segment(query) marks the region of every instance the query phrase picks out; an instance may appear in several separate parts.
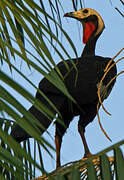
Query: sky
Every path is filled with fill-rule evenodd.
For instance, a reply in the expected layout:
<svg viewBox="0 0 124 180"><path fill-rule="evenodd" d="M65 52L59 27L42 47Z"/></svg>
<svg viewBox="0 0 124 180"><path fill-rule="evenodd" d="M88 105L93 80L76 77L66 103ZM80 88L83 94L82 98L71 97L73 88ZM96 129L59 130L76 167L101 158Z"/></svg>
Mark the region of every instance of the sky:
<svg viewBox="0 0 124 180"><path fill-rule="evenodd" d="M124 78L124 74L122 74L117 80L116 84L107 100L104 101L104 105L107 109L113 116L109 116L100 108L100 118L103 126L109 136L112 140L112 143L105 137L100 128L98 123L97 116L93 122L89 124L86 128L86 138L91 151L94 154L106 148L123 139L124 139L124 122L123 118L124 96L124 84L123 86ZM93 0L85 0L85 7L92 8L99 12L103 19L105 24L105 29L100 37L97 42L96 49L96 55L107 57L113 57L120 49L124 47L124 34L123 36L124 28L124 18L113 8L117 7L124 12L124 9L121 4L119 0L112 0L112 6L109 0L100 1L98 0L91 1ZM63 138L63 141L61 151L61 159L62 165L72 161L80 160L83 156L84 151L82 142L80 137L78 133L77 125L79 117L75 117ZM76 20L63 17L63 13L61 10L63 28L69 35L73 41L77 48L77 51L80 56L83 50L84 46L82 42L82 37L83 33L81 24L76 21ZM49 172L55 169L56 165L55 156L55 152L52 152L54 159L53 159L43 150L42 154L46 170ZM24 63L22 63L22 70L33 83L38 86L38 84L42 78L38 73L33 71L32 73L26 68ZM11 76L16 81L21 83L24 87L30 89L31 94L35 95L36 90L29 88L29 84L25 81L19 76L14 72ZM54 144L54 132L55 134L54 123L48 129L53 138L51 138L44 132L44 136L50 143ZM71 0L67 2L63 1L61 2L64 8L64 12L69 12L73 11ZM25 99L20 96L14 91L10 89L11 92L14 93L17 98L19 97L24 106L28 109L30 105ZM64 38L63 43L71 57L73 57L74 53L68 45ZM124 69L124 60L117 65L118 72ZM0 67L5 72L9 71L7 66L5 65ZM56 63L60 61L56 54L54 54ZM120 56L120 57L124 56L124 50ZM16 64L19 68L20 62L19 64L17 60Z"/></svg>

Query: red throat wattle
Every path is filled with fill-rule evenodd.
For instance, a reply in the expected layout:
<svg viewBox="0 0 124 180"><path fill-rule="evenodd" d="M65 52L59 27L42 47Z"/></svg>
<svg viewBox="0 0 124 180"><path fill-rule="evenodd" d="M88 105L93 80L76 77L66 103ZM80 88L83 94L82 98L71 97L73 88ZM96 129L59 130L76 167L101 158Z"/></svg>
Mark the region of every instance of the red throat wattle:
<svg viewBox="0 0 124 180"><path fill-rule="evenodd" d="M85 27L83 31L83 43L86 44L89 39L94 31L95 29L95 25L91 22L87 22L85 25Z"/></svg>

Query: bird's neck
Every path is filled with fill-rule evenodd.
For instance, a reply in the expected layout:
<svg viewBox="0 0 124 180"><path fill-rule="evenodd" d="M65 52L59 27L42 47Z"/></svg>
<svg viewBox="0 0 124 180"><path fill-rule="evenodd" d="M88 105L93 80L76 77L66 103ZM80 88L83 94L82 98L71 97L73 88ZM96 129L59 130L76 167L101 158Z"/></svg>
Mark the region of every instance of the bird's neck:
<svg viewBox="0 0 124 180"><path fill-rule="evenodd" d="M95 55L95 49L97 40L99 36L94 37L90 38L86 44L82 53L82 56L90 56L88 55L93 56Z"/></svg>

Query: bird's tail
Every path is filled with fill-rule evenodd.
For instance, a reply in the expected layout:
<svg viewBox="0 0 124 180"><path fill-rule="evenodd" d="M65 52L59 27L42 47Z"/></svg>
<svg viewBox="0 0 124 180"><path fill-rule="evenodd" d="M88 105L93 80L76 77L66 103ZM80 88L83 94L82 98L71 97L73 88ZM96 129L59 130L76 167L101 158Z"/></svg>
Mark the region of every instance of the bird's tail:
<svg viewBox="0 0 124 180"><path fill-rule="evenodd" d="M15 124L12 129L11 134L11 135L16 141L20 143L21 142L31 137L26 131L17 124ZM35 116L35 118L39 120L39 122L43 125L44 129L47 129L51 122L51 120L46 117L46 116L33 106L28 110ZM44 130L42 129L43 130L39 129L41 130L41 134L43 134Z"/></svg>
<svg viewBox="0 0 124 180"><path fill-rule="evenodd" d="M36 106L32 106L29 110L34 117L41 123L44 128L44 131L43 129L39 129L41 130L41 134L43 134L43 133L48 127L51 123L51 120L46 117L43 113L36 108L34 107ZM28 133L17 124L12 128L11 135L16 141L20 143L21 142L31 137ZM66 99L62 96L60 96L53 94L54 95L50 94L47 94L47 96L53 103L58 110L60 110L65 100ZM38 99L50 110L55 114L56 114L56 112L53 108L45 99L41 98L39 94L37 92L37 99Z"/></svg>

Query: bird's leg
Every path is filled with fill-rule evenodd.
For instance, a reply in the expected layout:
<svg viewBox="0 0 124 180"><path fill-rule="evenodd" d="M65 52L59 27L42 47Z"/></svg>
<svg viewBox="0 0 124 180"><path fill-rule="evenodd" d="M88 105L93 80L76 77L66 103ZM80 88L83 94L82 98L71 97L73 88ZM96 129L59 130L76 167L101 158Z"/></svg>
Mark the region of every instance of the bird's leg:
<svg viewBox="0 0 124 180"><path fill-rule="evenodd" d="M60 167L61 166L60 159L60 152L62 140L57 134L55 137L56 153L56 168Z"/></svg>
<svg viewBox="0 0 124 180"><path fill-rule="evenodd" d="M81 137L84 147L84 152L85 150L84 157L85 158L87 158L92 156L91 152L90 151L87 143L86 140L84 133L84 129L79 125L78 126L78 131Z"/></svg>
<svg viewBox="0 0 124 180"><path fill-rule="evenodd" d="M60 119L61 119L64 124L64 125L57 121L55 122L56 126L55 138L56 152L56 168L60 167L61 166L60 157L60 152L62 141L63 136L66 131L66 130L68 127L73 117L71 112L70 114L69 114L66 108L66 105L63 110L62 108L61 112L60 110L61 115Z"/></svg>

